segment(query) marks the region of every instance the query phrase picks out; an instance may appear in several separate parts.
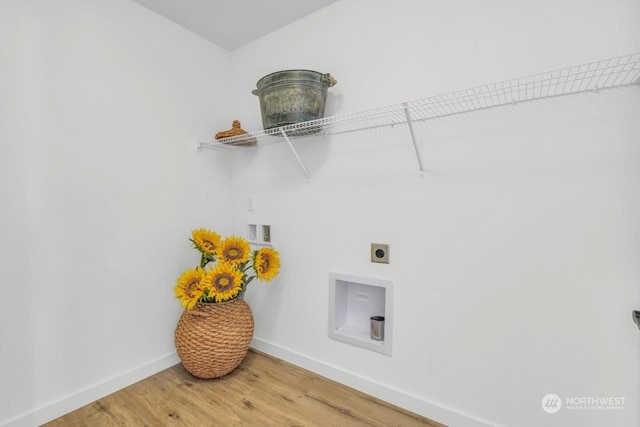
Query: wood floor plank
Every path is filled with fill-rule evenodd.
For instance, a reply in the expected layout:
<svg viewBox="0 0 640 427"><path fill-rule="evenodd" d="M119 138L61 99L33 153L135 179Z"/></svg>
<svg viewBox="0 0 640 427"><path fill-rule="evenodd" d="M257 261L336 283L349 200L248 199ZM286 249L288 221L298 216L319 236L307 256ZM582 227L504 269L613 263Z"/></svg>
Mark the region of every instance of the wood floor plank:
<svg viewBox="0 0 640 427"><path fill-rule="evenodd" d="M252 350L236 370L222 378L214 380L201 380L190 375L182 365L177 365L48 423L44 427L108 427L112 426L141 427L173 426L180 427L217 427L257 425L262 426L414 426L445 427L444 425L412 413L268 355Z"/></svg>

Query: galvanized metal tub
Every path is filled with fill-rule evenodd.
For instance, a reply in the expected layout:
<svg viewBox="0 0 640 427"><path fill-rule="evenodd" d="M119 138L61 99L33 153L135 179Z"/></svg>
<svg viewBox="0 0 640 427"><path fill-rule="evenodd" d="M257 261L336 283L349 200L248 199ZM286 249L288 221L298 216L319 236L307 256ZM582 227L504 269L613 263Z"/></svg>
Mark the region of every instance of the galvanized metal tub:
<svg viewBox="0 0 640 427"><path fill-rule="evenodd" d="M264 130L286 125L322 118L324 114L328 88L338 83L329 73L321 73L309 70L283 70L266 75L257 82L257 89L251 92L259 97L263 126ZM317 128L307 131L311 133L321 130Z"/></svg>

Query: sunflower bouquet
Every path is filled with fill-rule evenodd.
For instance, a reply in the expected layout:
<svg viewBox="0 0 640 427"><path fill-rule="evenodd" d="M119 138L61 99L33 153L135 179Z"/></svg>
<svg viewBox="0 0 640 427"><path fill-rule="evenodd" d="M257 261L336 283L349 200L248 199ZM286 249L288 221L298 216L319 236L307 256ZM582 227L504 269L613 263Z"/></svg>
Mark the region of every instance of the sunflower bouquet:
<svg viewBox="0 0 640 427"><path fill-rule="evenodd" d="M188 310L193 309L198 301L207 302L221 302L239 298L243 296L248 284L255 278L268 282L278 275L280 264L279 253L271 247L265 247L252 251L250 245L245 239L235 236L230 236L224 239L217 233L206 229L198 229L192 231L191 241L200 254L200 264L195 268L187 270L178 278L174 289L175 295ZM207 268L211 262L216 266Z"/></svg>

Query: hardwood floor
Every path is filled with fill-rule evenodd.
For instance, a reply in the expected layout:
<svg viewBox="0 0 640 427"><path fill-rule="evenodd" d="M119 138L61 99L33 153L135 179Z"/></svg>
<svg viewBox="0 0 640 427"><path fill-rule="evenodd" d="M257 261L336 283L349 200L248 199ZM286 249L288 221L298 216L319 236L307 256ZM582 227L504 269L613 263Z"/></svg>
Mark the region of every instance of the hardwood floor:
<svg viewBox="0 0 640 427"><path fill-rule="evenodd" d="M439 426L443 425L409 412L288 363L251 349L242 364L234 371L221 379L201 380L192 376L179 364L46 424L45 427L160 426L245 426L249 425L274 426Z"/></svg>

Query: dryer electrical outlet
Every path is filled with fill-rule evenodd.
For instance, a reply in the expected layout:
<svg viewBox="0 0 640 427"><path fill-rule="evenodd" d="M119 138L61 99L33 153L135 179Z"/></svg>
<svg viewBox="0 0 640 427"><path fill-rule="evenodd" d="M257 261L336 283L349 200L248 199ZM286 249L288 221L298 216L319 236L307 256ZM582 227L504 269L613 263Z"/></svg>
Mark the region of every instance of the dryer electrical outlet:
<svg viewBox="0 0 640 427"><path fill-rule="evenodd" d="M389 245L380 243L371 243L371 262L380 263L384 263L389 264Z"/></svg>

